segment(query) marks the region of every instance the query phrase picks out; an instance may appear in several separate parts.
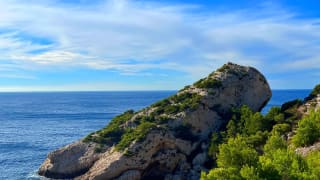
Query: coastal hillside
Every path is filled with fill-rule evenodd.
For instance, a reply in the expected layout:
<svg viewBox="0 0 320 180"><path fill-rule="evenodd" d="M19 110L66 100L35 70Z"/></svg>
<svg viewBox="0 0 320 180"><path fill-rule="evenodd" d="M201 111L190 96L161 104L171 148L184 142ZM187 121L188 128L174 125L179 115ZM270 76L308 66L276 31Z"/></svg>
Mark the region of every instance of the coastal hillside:
<svg viewBox="0 0 320 180"><path fill-rule="evenodd" d="M208 170L219 166L219 156L217 148L224 143L222 134L230 125L231 119L238 118L235 113L245 107L249 114L259 112L266 104L271 96L271 91L267 82L263 75L254 68L228 63L197 82L182 89L174 95L136 112L129 110L111 120L105 128L92 133L80 140L50 153L40 168L38 174L49 178L64 179L68 178L81 179L184 179L199 179L202 171L202 178L211 178L211 171L207 174ZM254 134L263 122L257 121L258 124L245 123L251 126L243 128L249 134Z"/></svg>
<svg viewBox="0 0 320 180"><path fill-rule="evenodd" d="M312 91L309 96L304 99L296 99L283 104L281 107L274 107L265 115L255 112L244 106L234 112L232 117L229 121L224 130L212 134L209 150L209 155L214 163L211 169L202 173L201 180L210 180L215 179L220 180L231 179L260 180L265 179L276 180L299 179L308 179L313 180L320 179L320 166L319 162L320 156L320 85L317 85Z"/></svg>

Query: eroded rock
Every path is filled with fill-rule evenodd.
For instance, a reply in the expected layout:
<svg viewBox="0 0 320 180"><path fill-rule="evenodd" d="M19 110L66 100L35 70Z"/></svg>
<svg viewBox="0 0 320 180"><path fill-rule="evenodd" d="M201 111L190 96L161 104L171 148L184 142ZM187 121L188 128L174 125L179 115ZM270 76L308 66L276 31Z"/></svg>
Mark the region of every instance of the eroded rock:
<svg viewBox="0 0 320 180"><path fill-rule="evenodd" d="M41 166L38 172L42 176L58 178L60 179L65 178L72 178L80 175L88 171L95 162L98 158L99 160L100 154L95 153L94 149L95 145L92 143L84 143L79 141L52 152L48 154L48 156L44 163Z"/></svg>

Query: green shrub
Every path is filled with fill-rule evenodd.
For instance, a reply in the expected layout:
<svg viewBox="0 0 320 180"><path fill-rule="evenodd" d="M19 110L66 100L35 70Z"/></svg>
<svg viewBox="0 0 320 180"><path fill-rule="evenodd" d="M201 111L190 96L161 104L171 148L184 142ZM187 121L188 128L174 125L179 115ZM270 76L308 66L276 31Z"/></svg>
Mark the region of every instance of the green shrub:
<svg viewBox="0 0 320 180"><path fill-rule="evenodd" d="M184 86L184 88L179 90L179 92L181 92L190 88L192 86L188 85L186 86Z"/></svg>
<svg viewBox="0 0 320 180"><path fill-rule="evenodd" d="M229 70L230 69L229 65L225 64L224 65L215 71L220 72L225 72Z"/></svg>
<svg viewBox="0 0 320 180"><path fill-rule="evenodd" d="M150 106L153 107L164 107L170 104L170 103L169 99L166 99L159 101L155 103L152 105Z"/></svg>
<svg viewBox="0 0 320 180"><path fill-rule="evenodd" d="M84 142L91 142L93 137L95 133L96 132L93 132L91 133L84 138L83 141Z"/></svg>
<svg viewBox="0 0 320 180"><path fill-rule="evenodd" d="M108 125L104 128L94 133L89 134L88 136L84 138L84 142L88 142L91 141L95 142L99 144L103 144L110 145L117 144L121 139L121 137L125 131L124 129L120 128L120 125L128 121L133 117L134 113L134 111L133 110L129 110L124 113L112 119Z"/></svg>
<svg viewBox="0 0 320 180"><path fill-rule="evenodd" d="M221 144L221 138L220 138L218 133L213 133L211 136L210 147L209 145L208 153L209 157L214 158L212 159L216 159L217 154L219 149L218 150L219 146L220 142Z"/></svg>
<svg viewBox="0 0 320 180"><path fill-rule="evenodd" d="M316 96L318 94L320 94L320 84L319 84L315 86L311 93L311 95Z"/></svg>
<svg viewBox="0 0 320 180"><path fill-rule="evenodd" d="M314 151L310 153L309 153L306 158L308 166L308 167L312 167L310 169L310 176L311 178L309 179L320 179L320 160L319 162L320 156L320 151Z"/></svg>
<svg viewBox="0 0 320 180"><path fill-rule="evenodd" d="M222 86L222 82L218 80L208 77L209 78L205 78L200 80L195 83L194 84L195 87L200 88L218 88Z"/></svg>
<svg viewBox="0 0 320 180"><path fill-rule="evenodd" d="M273 126L272 133L274 133L272 134L277 133L281 135L284 135L289 132L291 131L291 127L290 125L286 123L281 123L283 124L277 124Z"/></svg>
<svg viewBox="0 0 320 180"><path fill-rule="evenodd" d="M259 131L255 133L256 134L251 135L246 138L246 142L251 145L257 149L261 149L264 144L265 144L267 139L268 139L269 133L268 131L263 131L265 132Z"/></svg>
<svg viewBox="0 0 320 180"><path fill-rule="evenodd" d="M221 144L219 147L219 152L217 156L217 161L218 167L225 168L233 167L234 168L241 169L242 166L247 165L251 166L256 164L258 159L258 154L254 148L249 144L246 141L244 137L238 136L234 138L230 138L227 143Z"/></svg>
<svg viewBox="0 0 320 180"><path fill-rule="evenodd" d="M295 146L299 147L300 146L312 145L314 143L320 138L320 111L314 112L313 110L309 115L305 116L302 120L299 121L298 126L297 132L294 136L292 140Z"/></svg>
<svg viewBox="0 0 320 180"><path fill-rule="evenodd" d="M143 122L134 129L127 129L125 133L121 136L121 139L119 143L115 146L116 150L121 151L125 150L132 142L136 140L139 141L143 140L149 131L156 127L156 124L151 122L145 122L147 121Z"/></svg>
<svg viewBox="0 0 320 180"><path fill-rule="evenodd" d="M227 73L232 74L238 76L241 80L244 77L249 75L248 72L235 69L231 69L229 65L228 64L224 64L222 67L217 70L217 72Z"/></svg>
<svg viewBox="0 0 320 180"><path fill-rule="evenodd" d="M317 96L319 93L320 95L320 84L319 84L315 86L312 91L306 99L306 100L310 100Z"/></svg>
<svg viewBox="0 0 320 180"><path fill-rule="evenodd" d="M263 178L261 178L259 173L259 169L256 167L246 165L242 167L240 171L240 176L241 174L242 179L249 180L263 180Z"/></svg>
<svg viewBox="0 0 320 180"><path fill-rule="evenodd" d="M199 105L201 101L201 96L195 93L186 93L182 94L177 97L179 100L179 107L180 111L184 111L189 110L191 111L196 110Z"/></svg>
<svg viewBox="0 0 320 180"><path fill-rule="evenodd" d="M116 144L115 148L117 149L115 150L121 151L125 150L135 139L134 132L132 129L128 129L121 137L121 138L118 144Z"/></svg>
<svg viewBox="0 0 320 180"><path fill-rule="evenodd" d="M192 98L192 93L186 92L184 93L182 93L171 96L170 99L172 101L175 103L179 103L184 101L190 98Z"/></svg>
<svg viewBox="0 0 320 180"><path fill-rule="evenodd" d="M284 135L291 131L294 124L284 116L280 108L273 108L264 116L259 113L253 112L245 106L233 111L231 115L232 117L227 125L225 130L213 135L208 150L209 155L213 160L213 167L208 173L202 172L201 179L252 179L261 180L270 179L274 180L291 179L320 179L320 165L319 161L320 155L320 151L311 153L305 158L294 152L289 145ZM296 134L291 141L297 146L301 146L310 145L316 142L320 137L320 109L319 111L310 113L310 115L306 116L299 122ZM299 105L300 101L295 101L287 103L283 107L284 113L294 113ZM221 141L220 135L223 137Z"/></svg>
<svg viewBox="0 0 320 180"><path fill-rule="evenodd" d="M266 179L310 179L309 172L309 168L306 163L305 159L304 159L299 155L295 153L295 152L288 148L287 143L279 134L273 134L268 140L264 148L264 155L259 157L259 164L261 175Z"/></svg>
<svg viewBox="0 0 320 180"><path fill-rule="evenodd" d="M228 123L226 127L227 128L226 132L227 138L232 138L237 137L235 136L239 133L239 129L237 124L234 119L231 119Z"/></svg>
<svg viewBox="0 0 320 180"><path fill-rule="evenodd" d="M290 150L277 149L271 153L270 152L270 156L260 156L259 161L259 165L261 169L261 174L264 179L280 180L287 179L308 179L310 178L306 178L307 172L308 171L305 160L294 152Z"/></svg>
<svg viewBox="0 0 320 180"><path fill-rule="evenodd" d="M179 106L177 105L167 105L164 109L164 113L169 114L174 114L179 112L180 110Z"/></svg>
<svg viewBox="0 0 320 180"><path fill-rule="evenodd" d="M188 110L192 111L196 109L198 107L201 100L201 96L199 94L193 93L185 92L175 95L174 95L164 100L157 102L151 106L155 108L154 113L156 115L161 115L162 113L171 114L175 114L184 111Z"/></svg>
<svg viewBox="0 0 320 180"><path fill-rule="evenodd" d="M240 175L240 173L238 169L230 167L231 168L216 168L209 171L208 174L207 174L203 172L201 174L201 180L243 180L243 179Z"/></svg>
<svg viewBox="0 0 320 180"><path fill-rule="evenodd" d="M253 112L249 107L244 105L240 108L233 111L232 114L232 118L231 120L235 122L235 124L233 128L236 128L235 132L233 132L233 134L238 133L244 135L253 135L257 133L259 131L270 131L272 127L273 123L273 121L268 118L264 117L261 113L257 112Z"/></svg>
<svg viewBox="0 0 320 180"><path fill-rule="evenodd" d="M273 122L274 123L283 123L285 121L284 114L282 112L280 107L271 107L271 108L265 116L265 118Z"/></svg>
<svg viewBox="0 0 320 180"><path fill-rule="evenodd" d="M274 134L268 138L268 139L265 145L264 144L264 149L263 149L265 154L271 156L274 151L281 150L287 150L287 142L278 134L276 133Z"/></svg>

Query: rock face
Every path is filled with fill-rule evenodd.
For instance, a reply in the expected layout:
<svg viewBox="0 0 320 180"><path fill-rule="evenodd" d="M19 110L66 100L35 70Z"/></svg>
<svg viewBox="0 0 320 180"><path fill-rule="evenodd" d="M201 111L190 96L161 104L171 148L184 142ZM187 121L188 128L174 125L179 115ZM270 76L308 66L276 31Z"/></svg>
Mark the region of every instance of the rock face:
<svg viewBox="0 0 320 180"><path fill-rule="evenodd" d="M91 143L83 143L79 141L64 147L48 154L48 157L42 165L39 170L39 174L47 177L62 178L71 178L82 174L86 172L92 166L95 161L99 159L100 154L95 153L94 149L95 145ZM46 170L50 169L50 171Z"/></svg>
<svg viewBox="0 0 320 180"><path fill-rule="evenodd" d="M205 169L207 161L207 154L211 133L217 131L226 124L230 116L231 109L246 105L255 111L261 110L271 97L271 91L267 82L263 75L253 68L228 63L205 78L181 90L177 94L137 112L131 112L111 121L107 127L90 135L84 139L50 153L39 169L39 174L51 178L97 179L119 179L123 180L146 179L199 179L201 170Z"/></svg>

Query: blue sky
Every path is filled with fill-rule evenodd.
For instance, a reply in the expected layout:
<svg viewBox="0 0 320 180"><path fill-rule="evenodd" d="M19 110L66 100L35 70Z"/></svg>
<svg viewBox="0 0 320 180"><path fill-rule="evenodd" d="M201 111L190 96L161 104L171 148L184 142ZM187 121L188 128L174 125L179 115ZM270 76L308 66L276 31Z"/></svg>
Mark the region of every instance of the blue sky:
<svg viewBox="0 0 320 180"><path fill-rule="evenodd" d="M0 91L51 91L124 90L176 90L205 76L228 61L255 67L264 73L273 89L309 89L320 82L320 13L318 9L320 2L313 0L278 0L270 1L248 0L214 0L210 1L182 0L161 1L129 0L37 0L23 1L12 0L0 2Z"/></svg>

